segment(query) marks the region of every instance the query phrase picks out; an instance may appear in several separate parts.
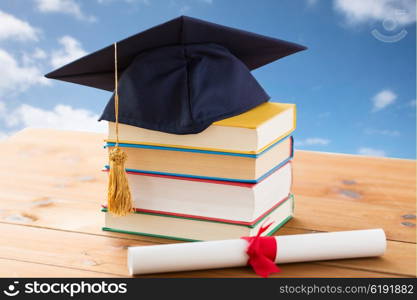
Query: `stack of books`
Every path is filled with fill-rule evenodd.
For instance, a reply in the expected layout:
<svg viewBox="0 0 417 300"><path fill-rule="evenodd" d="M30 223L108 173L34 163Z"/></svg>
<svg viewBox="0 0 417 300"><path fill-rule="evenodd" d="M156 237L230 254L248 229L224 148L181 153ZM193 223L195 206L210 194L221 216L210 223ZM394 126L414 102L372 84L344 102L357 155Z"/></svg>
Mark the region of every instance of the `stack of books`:
<svg viewBox="0 0 417 300"><path fill-rule="evenodd" d="M232 239L256 234L262 224L274 222L263 235L270 235L288 221L293 216L294 198L291 193L292 173L293 139L291 135L295 128L296 118L295 104L266 102L242 114L216 122L201 133L185 135L177 135L119 124L119 145L129 155L125 165L128 175L128 179L134 201L135 213L121 217L110 215L104 205L102 210L105 214L105 225L104 230L190 241L205 240ZM110 149L115 145L115 124L109 121L109 135L105 146Z"/></svg>

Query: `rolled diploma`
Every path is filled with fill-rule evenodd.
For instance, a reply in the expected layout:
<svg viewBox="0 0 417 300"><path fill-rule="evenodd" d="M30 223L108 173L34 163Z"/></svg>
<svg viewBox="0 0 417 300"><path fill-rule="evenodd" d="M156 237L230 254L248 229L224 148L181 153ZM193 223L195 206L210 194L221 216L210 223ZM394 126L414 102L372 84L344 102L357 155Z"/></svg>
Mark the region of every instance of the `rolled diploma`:
<svg viewBox="0 0 417 300"><path fill-rule="evenodd" d="M226 240L146 246L128 247L128 268L131 275L136 274L163 273L170 272L235 267L247 265L248 257L246 253L248 241L242 239ZM275 261L277 264L286 263L340 259L379 256L385 252L386 246L386 238L383 229L346 231L338 232L275 236L277 244L277 253Z"/></svg>

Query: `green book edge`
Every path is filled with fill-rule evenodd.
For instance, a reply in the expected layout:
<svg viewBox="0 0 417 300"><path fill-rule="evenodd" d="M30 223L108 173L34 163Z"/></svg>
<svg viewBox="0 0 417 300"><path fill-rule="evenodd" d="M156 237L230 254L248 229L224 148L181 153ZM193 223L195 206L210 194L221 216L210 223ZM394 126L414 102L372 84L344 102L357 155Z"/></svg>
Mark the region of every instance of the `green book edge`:
<svg viewBox="0 0 417 300"><path fill-rule="evenodd" d="M196 240L190 239L171 236L160 235L156 234L151 234L147 233L139 232L128 231L115 229L107 227L102 227L102 231L107 231L119 233L130 234L145 236L152 237L168 239L181 241L190 242L194 242L203 241L201 240ZM290 215L281 222L269 232L266 236L271 236L279 229L284 225L290 220L291 220L293 216L291 215Z"/></svg>
<svg viewBox="0 0 417 300"><path fill-rule="evenodd" d="M292 201L293 211L294 209L294 198L293 194L289 194L288 198L284 201L283 201L276 207L266 215L255 223L251 225L247 225L241 224L231 223L215 220L200 219L196 218L187 217L172 215L168 215L156 213L148 212L140 212L136 211L133 213L138 214L144 214L158 216L164 217L168 217L182 219L186 219L199 221L206 222L220 223L237 226L242 226L250 228L253 228L268 217L271 214L277 210L280 206L288 201ZM101 212L107 212L107 208L103 208L102 207Z"/></svg>

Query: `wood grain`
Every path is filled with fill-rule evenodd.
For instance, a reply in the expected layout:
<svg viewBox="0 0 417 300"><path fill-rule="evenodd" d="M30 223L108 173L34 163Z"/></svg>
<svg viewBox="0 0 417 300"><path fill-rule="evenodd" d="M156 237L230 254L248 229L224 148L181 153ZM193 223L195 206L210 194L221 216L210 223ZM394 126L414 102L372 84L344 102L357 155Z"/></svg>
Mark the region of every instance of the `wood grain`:
<svg viewBox="0 0 417 300"><path fill-rule="evenodd" d="M34 263L32 262L19 261L15 260L0 259L0 277L5 278L29 277L44 278L54 277L77 278L99 278L118 277L117 275L98 272L92 272L78 269L59 267L51 265Z"/></svg>
<svg viewBox="0 0 417 300"><path fill-rule="evenodd" d="M280 266L282 272L271 275L271 278L296 278L319 277L333 277L342 278L365 277L380 278L387 277L391 278L400 277L405 277L396 275L369 271L354 270L323 265L315 263L304 264L301 263L297 264L291 264ZM138 276L134 276L138 278L233 278L237 277L246 278L258 278L251 269L247 268L229 268L231 269L213 270L173 273L155 274Z"/></svg>
<svg viewBox="0 0 417 300"><path fill-rule="evenodd" d="M31 262L94 272L100 272L117 275L128 276L126 264L127 247L134 246L144 246L153 244L140 241L108 237L55 230L8 224L0 224L1 239L0 246L0 258L5 259ZM299 277L318 276L332 276L330 271L340 268L344 270L344 276L360 276L364 273L385 273L381 276L399 275L404 276L415 276L415 267L405 265L405 262L396 262L398 251L402 254L407 253L403 259L407 261L411 257L410 248L403 250L397 249L402 246L397 242L389 242L387 254L383 258L376 258L352 260L343 260L336 262L324 262L312 263L282 265L282 273L278 276L295 276ZM224 271L217 270L213 271L202 271L203 276L224 276L228 277L240 274L247 276L254 276L250 268L237 268ZM303 268L299 265L303 265L308 272L302 272ZM168 276L178 276L177 272ZM343 275L340 270L338 277ZM402 272L398 272L399 268L400 266Z"/></svg>
<svg viewBox="0 0 417 300"><path fill-rule="evenodd" d="M42 276L43 270L51 276L76 276L77 272L81 276L126 276L125 250L127 246L175 242L170 240L100 231L104 219L98 208L105 197L106 175L100 170L106 162L106 151L102 148L104 135L66 131L27 129L0 143L0 152L3 158L0 164L0 259L0 276L7 276L12 271L19 276ZM402 276L415 276L416 246L415 216L416 212L416 161L384 158L371 158L349 155L328 154L305 151L296 151L294 161L294 190L296 197L296 217L276 234L292 234L319 231L332 231L383 227L389 240L387 251L383 258L344 260L282 266L283 271L279 276L355 277ZM154 275L165 277L252 277L252 270L245 268ZM38 266L36 271L31 271L32 264Z"/></svg>
<svg viewBox="0 0 417 300"><path fill-rule="evenodd" d="M294 192L299 195L303 195L311 197L324 197L339 200L350 201L356 203L366 203L374 205L382 205L388 208L393 207L415 212L416 188L416 162L412 160L385 158L366 157L362 156L324 153L307 151L296 151L294 157L294 175L295 181Z"/></svg>
<svg viewBox="0 0 417 300"><path fill-rule="evenodd" d="M0 224L0 258L34 262L42 264L48 264L56 266L80 269L87 271L101 272L127 276L126 257L126 248L132 246L144 246L149 245L153 243L129 239L113 238L97 235L70 232L9 224ZM415 261L415 244L408 244L396 242L388 242L388 249L383 258L378 258L343 260L335 262L326 262L316 263L330 267L341 267L352 276L358 272L378 272L397 275L410 276L415 275L415 268L410 261ZM283 270L296 268L291 265L282 265ZM302 272L299 276L308 276Z"/></svg>

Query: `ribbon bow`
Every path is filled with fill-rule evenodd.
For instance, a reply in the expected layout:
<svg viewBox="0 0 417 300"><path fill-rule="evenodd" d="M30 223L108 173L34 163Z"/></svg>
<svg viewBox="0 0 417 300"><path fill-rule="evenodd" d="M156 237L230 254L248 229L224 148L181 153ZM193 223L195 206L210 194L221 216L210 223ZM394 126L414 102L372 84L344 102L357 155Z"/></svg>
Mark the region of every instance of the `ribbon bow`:
<svg viewBox="0 0 417 300"><path fill-rule="evenodd" d="M275 265L275 260L277 251L277 247L276 238L267 236L263 237L259 236L268 229L273 223L273 221L267 225L262 225L258 232L256 236L248 237L242 237L242 239L246 240L249 244L246 252L249 257L248 263L258 275L265 278L269 276L270 274L280 272L280 270L276 264Z"/></svg>

